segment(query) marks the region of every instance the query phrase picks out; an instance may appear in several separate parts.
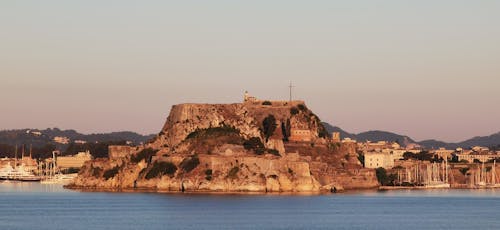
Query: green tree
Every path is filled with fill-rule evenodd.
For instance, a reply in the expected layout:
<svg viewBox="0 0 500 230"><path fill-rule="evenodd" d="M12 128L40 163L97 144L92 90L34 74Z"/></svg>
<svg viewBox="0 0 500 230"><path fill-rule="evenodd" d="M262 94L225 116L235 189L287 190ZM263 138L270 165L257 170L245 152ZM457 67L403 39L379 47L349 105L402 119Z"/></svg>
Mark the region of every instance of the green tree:
<svg viewBox="0 0 500 230"><path fill-rule="evenodd" d="M384 168L380 167L376 169L376 175L377 179L381 185L393 185L397 177L397 175L393 174L388 175L386 170Z"/></svg>
<svg viewBox="0 0 500 230"><path fill-rule="evenodd" d="M104 179L107 180L114 177L119 173L120 168L121 167L117 166L105 171L103 175Z"/></svg>
<svg viewBox="0 0 500 230"><path fill-rule="evenodd" d="M273 134L276 128L276 120L274 116L270 114L270 115L266 117L263 121L263 131L266 138L266 141L268 141L269 137L271 137Z"/></svg>
<svg viewBox="0 0 500 230"><path fill-rule="evenodd" d="M297 108L303 111L306 111L307 109L307 108L304 104L300 104L296 107L299 107Z"/></svg>
<svg viewBox="0 0 500 230"><path fill-rule="evenodd" d="M376 169L376 176L378 181L381 185L385 185L385 184L387 180L388 179L386 170L384 168L380 167Z"/></svg>
<svg viewBox="0 0 500 230"><path fill-rule="evenodd" d="M180 166L185 172L189 172L196 168L200 163L199 159L197 155L193 155L195 156L185 158L180 164Z"/></svg>
<svg viewBox="0 0 500 230"><path fill-rule="evenodd" d="M283 140L284 142L288 142L291 134L291 124L290 119L287 119L286 123L284 122L281 123L281 129L283 136Z"/></svg>
<svg viewBox="0 0 500 230"><path fill-rule="evenodd" d="M148 179L160 177L164 175L168 175L171 177L173 177L177 170L177 167L171 162L155 162L149 171L146 175L145 178Z"/></svg>
<svg viewBox="0 0 500 230"><path fill-rule="evenodd" d="M458 170L465 176L469 170L471 168L466 167L468 168L462 168Z"/></svg>
<svg viewBox="0 0 500 230"><path fill-rule="evenodd" d="M365 164L365 157L363 153L358 153L358 157L357 158L362 165L364 166Z"/></svg>

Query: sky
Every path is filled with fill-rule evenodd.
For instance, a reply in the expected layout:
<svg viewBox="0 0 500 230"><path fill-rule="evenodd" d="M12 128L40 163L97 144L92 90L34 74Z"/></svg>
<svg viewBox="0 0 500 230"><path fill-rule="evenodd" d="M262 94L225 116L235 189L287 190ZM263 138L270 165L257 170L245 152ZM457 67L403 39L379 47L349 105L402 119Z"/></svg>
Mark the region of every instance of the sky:
<svg viewBox="0 0 500 230"><path fill-rule="evenodd" d="M0 129L37 128L58 127L88 133L129 130L145 134L160 132L172 105L183 103L232 103L241 102L245 89L257 98L288 100L288 85L291 80L295 86L293 93L295 99L302 99L324 121L354 133L372 130L384 130L407 135L417 140L436 139L447 141L462 141L471 137L488 135L500 132L500 1L487 0L355 1L272 1L189 1L93 1L13 1L0 1Z"/></svg>

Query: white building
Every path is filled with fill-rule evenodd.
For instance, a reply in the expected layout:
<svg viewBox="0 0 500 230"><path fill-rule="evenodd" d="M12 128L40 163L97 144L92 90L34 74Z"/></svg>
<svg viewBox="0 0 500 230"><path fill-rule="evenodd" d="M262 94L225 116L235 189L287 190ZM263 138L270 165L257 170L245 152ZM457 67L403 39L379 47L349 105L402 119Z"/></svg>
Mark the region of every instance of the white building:
<svg viewBox="0 0 500 230"><path fill-rule="evenodd" d="M60 144L69 144L70 139L67 137L59 136L57 136L53 138L53 141Z"/></svg>
<svg viewBox="0 0 500 230"><path fill-rule="evenodd" d="M356 140L354 140L350 138L344 138L342 141L342 143L356 143Z"/></svg>
<svg viewBox="0 0 500 230"><path fill-rule="evenodd" d="M364 154L364 158L365 168L380 168L378 167L386 168L390 168L394 167L394 161L393 157L390 153L384 152L368 152Z"/></svg>

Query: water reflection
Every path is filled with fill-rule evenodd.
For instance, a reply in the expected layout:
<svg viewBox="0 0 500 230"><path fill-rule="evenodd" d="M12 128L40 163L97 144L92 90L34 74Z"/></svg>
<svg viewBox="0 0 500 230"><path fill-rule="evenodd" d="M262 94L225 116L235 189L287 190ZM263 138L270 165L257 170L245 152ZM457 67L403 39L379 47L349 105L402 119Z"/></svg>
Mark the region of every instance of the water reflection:
<svg viewBox="0 0 500 230"><path fill-rule="evenodd" d="M380 192L372 190L320 195L232 194L197 194L129 192L125 193L101 192L84 192L64 189L61 185L42 185L38 183L17 183L1 182L0 187L0 229L121 229L256 229L260 230L271 229L449 229L500 229L500 220L497 214L500 209L500 190L397 190Z"/></svg>

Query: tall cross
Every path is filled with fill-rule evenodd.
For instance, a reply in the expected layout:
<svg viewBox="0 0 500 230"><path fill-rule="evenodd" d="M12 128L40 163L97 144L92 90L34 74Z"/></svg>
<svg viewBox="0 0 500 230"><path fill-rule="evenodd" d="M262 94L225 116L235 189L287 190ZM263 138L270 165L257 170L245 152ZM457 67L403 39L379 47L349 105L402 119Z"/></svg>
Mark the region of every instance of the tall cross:
<svg viewBox="0 0 500 230"><path fill-rule="evenodd" d="M293 86L291 80L290 82L289 89L290 98L289 99L291 103L292 100L292 88L296 86Z"/></svg>

